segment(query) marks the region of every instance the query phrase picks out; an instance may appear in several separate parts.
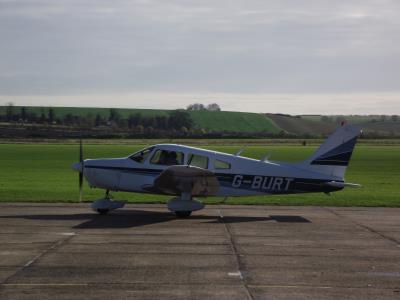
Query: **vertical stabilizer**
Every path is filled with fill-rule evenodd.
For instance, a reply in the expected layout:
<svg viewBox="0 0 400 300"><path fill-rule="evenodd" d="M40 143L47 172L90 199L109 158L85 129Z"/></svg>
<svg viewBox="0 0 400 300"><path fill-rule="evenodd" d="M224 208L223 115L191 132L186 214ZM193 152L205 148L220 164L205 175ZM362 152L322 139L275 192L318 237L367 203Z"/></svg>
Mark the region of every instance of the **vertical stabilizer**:
<svg viewBox="0 0 400 300"><path fill-rule="evenodd" d="M299 167L331 176L336 178L343 179L357 140L361 132L361 127L354 125L347 124L338 128L319 148L311 157L300 163Z"/></svg>

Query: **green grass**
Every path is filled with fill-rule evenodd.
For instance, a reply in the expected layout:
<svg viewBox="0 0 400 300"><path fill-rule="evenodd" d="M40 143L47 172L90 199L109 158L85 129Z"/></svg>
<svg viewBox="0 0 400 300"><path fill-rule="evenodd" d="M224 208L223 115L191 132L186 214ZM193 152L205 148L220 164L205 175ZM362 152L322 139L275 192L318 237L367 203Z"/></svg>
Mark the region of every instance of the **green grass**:
<svg viewBox="0 0 400 300"><path fill-rule="evenodd" d="M71 170L71 164L77 160L78 147L74 145L54 144L0 144L0 201L6 202L21 201L66 202L74 202L78 199L77 174ZM229 198L227 203L236 204L268 204L291 205L327 205L350 206L400 206L400 146L371 146L361 145L357 147L346 177L347 181L363 184L363 188L357 189L347 189L328 196L321 194L312 194L268 196L237 198ZM294 161L303 159L314 151L315 146L273 145L265 146L253 145L247 148L242 155L258 158L270 152L273 160L281 160ZM93 144L85 146L85 157L95 158L104 157L117 157L126 156L145 145L109 145ZM143 202L154 203L165 202L170 197L154 195L119 193L113 193L117 199L126 199L132 202ZM95 189L90 189L85 185L84 201L90 201L103 196L103 191ZM206 148L233 153L237 151L239 147L232 145L213 145ZM208 198L205 203L218 203L223 199L217 198Z"/></svg>

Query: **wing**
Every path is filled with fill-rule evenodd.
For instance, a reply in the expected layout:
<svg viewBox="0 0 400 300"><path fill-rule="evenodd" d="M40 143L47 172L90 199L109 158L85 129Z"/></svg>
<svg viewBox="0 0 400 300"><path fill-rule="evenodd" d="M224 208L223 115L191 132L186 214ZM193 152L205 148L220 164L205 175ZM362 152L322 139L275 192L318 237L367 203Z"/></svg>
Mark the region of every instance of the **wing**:
<svg viewBox="0 0 400 300"><path fill-rule="evenodd" d="M216 195L219 189L219 183L214 173L208 170L192 166L180 166L172 166L166 169L155 179L153 188L166 194L179 195L183 193L187 193L193 196L211 196Z"/></svg>

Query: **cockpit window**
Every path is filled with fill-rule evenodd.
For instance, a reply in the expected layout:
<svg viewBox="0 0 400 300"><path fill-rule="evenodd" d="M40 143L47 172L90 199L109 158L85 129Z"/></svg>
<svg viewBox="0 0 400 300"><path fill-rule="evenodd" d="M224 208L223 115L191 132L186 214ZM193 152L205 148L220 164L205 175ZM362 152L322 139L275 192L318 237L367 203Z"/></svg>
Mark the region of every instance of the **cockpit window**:
<svg viewBox="0 0 400 300"><path fill-rule="evenodd" d="M183 163L183 159L184 155L180 152L163 150L160 149L155 152L150 161L152 164L163 165L182 165Z"/></svg>
<svg viewBox="0 0 400 300"><path fill-rule="evenodd" d="M190 166L195 166L200 168L207 169L208 167L208 157L206 156L199 155L195 154L191 154L189 155L188 164L192 165Z"/></svg>
<svg viewBox="0 0 400 300"><path fill-rule="evenodd" d="M220 160L215 160L214 164L214 168L217 169L230 169L231 167L230 163Z"/></svg>
<svg viewBox="0 0 400 300"><path fill-rule="evenodd" d="M145 149L144 149L138 152L137 152L130 156L131 159L139 163L143 163L148 157L154 148L155 147L150 147Z"/></svg>

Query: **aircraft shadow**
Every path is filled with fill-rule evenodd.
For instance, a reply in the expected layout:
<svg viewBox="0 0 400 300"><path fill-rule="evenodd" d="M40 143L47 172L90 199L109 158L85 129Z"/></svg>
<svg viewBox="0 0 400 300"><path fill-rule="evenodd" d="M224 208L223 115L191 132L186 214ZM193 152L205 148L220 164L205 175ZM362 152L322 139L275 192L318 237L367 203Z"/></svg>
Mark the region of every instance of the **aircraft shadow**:
<svg viewBox="0 0 400 300"><path fill-rule="evenodd" d="M116 228L127 228L136 227L172 221L178 219L175 215L169 212L148 211L136 210L116 210L107 215L99 215L95 213L75 214L41 214L5 216L0 216L0 219L4 218L11 219L22 219L44 221L83 221L79 224L72 227L74 228L81 229ZM263 217L241 216L224 216L223 218L216 216L193 215L186 220L203 220L208 222L206 223L228 223L226 224L249 222L272 221L286 223L308 223L312 222L302 216L290 215L272 215Z"/></svg>

